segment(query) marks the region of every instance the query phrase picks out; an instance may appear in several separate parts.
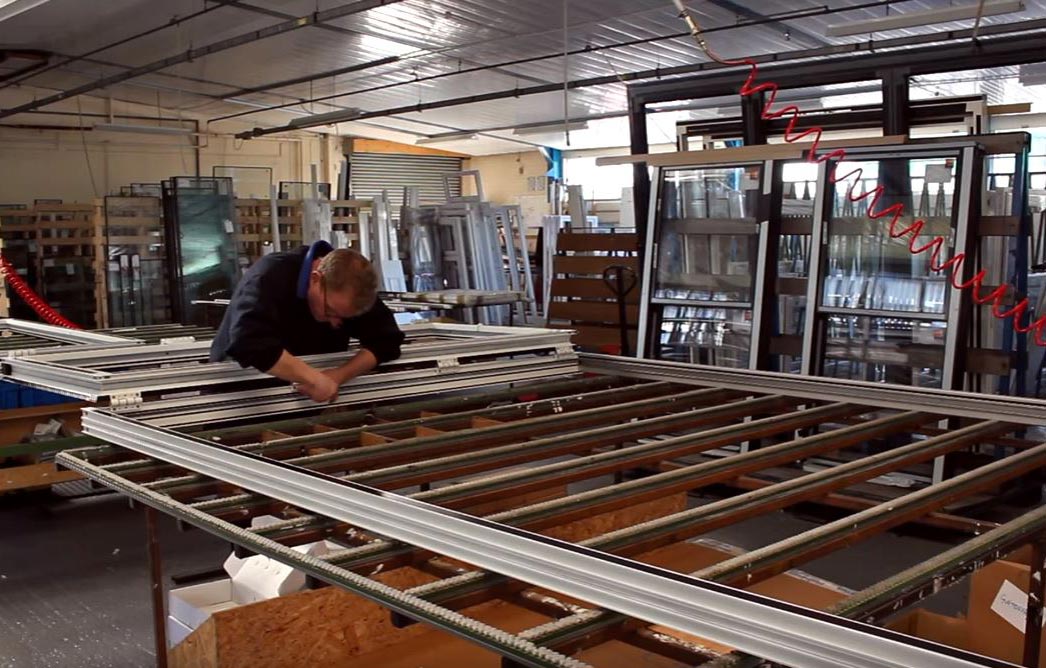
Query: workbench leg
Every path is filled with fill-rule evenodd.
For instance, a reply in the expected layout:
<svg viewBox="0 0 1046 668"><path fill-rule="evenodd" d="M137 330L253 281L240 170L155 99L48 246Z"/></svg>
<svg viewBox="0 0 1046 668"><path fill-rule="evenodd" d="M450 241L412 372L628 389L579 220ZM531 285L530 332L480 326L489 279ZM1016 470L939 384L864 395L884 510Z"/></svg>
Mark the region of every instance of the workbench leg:
<svg viewBox="0 0 1046 668"><path fill-rule="evenodd" d="M155 647L157 668L167 668L168 663L167 657L166 618L164 603L163 571L160 546L157 528L157 511L146 505L144 509L146 525L148 562L149 562Z"/></svg>
<svg viewBox="0 0 1046 668"><path fill-rule="evenodd" d="M1029 576L1029 588L1025 630L1024 649L1022 665L1028 668L1039 668L1039 660L1042 629L1044 596L1046 596L1046 536L1042 536L1032 543L1032 549L1031 566Z"/></svg>

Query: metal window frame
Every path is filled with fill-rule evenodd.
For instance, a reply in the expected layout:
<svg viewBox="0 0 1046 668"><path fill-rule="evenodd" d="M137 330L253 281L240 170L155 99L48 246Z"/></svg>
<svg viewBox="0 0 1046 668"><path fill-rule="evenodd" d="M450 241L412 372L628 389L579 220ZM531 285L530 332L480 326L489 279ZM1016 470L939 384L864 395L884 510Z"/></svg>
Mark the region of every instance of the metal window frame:
<svg viewBox="0 0 1046 668"><path fill-rule="evenodd" d="M626 377L750 391L754 390L774 394L778 393L817 400L860 404L889 409L910 410L914 405L925 411L948 416L974 418L1046 427L1046 404L1043 400L1020 397L978 394L960 391L887 384L766 371L737 370L656 360L637 360L590 353L579 353L580 371Z"/></svg>
<svg viewBox="0 0 1046 668"><path fill-rule="evenodd" d="M101 332L72 329L14 318L0 318L0 335L7 332L60 343L64 348L72 347L81 352L90 349L97 349L105 347L142 345L142 341ZM25 348L14 351L4 351L7 357L18 356L40 352L53 352L54 348Z"/></svg>
<svg viewBox="0 0 1046 668"><path fill-rule="evenodd" d="M653 168L652 182L654 186L649 199L649 219L651 223L646 227L643 260L644 270L641 285L636 358L653 357L656 347L660 345L659 313L662 306L671 305L751 310L752 318L750 326L747 369L759 368L759 350L764 320L763 307L765 294L766 262L769 250L769 212L767 204L774 176L774 160L751 159L743 161L661 167ZM660 229L657 214L661 207L661 198L666 174L673 171L746 168L756 166L760 169L759 204L755 213L756 239L755 268L752 273L751 300L747 302L726 302L711 300L679 300L653 297L659 246L658 233ZM708 232L710 236L724 233Z"/></svg>
<svg viewBox="0 0 1046 668"><path fill-rule="evenodd" d="M2 366L3 375L9 380L95 402L108 398L118 403L138 404L144 394L166 391L189 390L272 378L252 368L244 369L237 362L206 363L210 342L180 343L110 348L85 354L77 350L52 352L29 358L10 358ZM432 336L450 339L425 344L416 348L405 346L403 356L383 365L380 372L361 377L343 386L343 393L351 393L358 387L396 381L391 374L424 364L428 369L409 371L410 376L398 375L401 380L466 373L473 369L499 368L498 364L488 362L464 363L468 358L529 353L551 353L561 366L575 358L569 339L572 330L563 330L435 323L425 323L401 328L408 337L418 338ZM359 347L352 347L347 352L308 356L302 359L315 366L330 367L342 362ZM98 367L113 364L134 364L141 368L111 373ZM286 395L288 389L284 386L267 392Z"/></svg>
<svg viewBox="0 0 1046 668"><path fill-rule="evenodd" d="M391 493L339 479L149 425L100 409L85 409L84 423L88 433L129 449L335 519L539 586L548 588L639 619L704 637L774 661L811 668L905 668L932 663L939 668L965 668L1000 664L975 655L909 639L900 634L814 612L721 585L653 567L449 510Z"/></svg>

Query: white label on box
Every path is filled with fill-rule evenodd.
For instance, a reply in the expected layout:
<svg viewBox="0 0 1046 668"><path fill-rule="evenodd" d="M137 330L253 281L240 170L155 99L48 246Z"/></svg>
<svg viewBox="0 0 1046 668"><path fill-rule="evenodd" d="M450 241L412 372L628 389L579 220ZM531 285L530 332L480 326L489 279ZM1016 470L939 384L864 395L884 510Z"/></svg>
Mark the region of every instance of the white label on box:
<svg viewBox="0 0 1046 668"><path fill-rule="evenodd" d="M746 176L741 179L741 186L742 190L758 190L760 186L760 182L759 178L755 178Z"/></svg>
<svg viewBox="0 0 1046 668"><path fill-rule="evenodd" d="M942 184L952 182L953 177L952 168L946 165L927 165L925 175L926 183L935 183Z"/></svg>
<svg viewBox="0 0 1046 668"><path fill-rule="evenodd" d="M1021 632L1025 631L1028 597L1021 589L1006 579L1001 586L991 606L991 610L995 612Z"/></svg>

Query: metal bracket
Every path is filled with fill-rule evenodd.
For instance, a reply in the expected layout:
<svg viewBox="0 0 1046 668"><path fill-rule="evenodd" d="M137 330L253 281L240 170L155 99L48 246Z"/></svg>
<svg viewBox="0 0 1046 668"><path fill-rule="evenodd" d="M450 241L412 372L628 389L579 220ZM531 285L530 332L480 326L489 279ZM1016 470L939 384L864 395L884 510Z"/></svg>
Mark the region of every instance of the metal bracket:
<svg viewBox="0 0 1046 668"><path fill-rule="evenodd" d="M161 338L159 343L162 345L168 345L190 343L194 343L197 339L193 336L178 336L180 337Z"/></svg>
<svg viewBox="0 0 1046 668"><path fill-rule="evenodd" d="M451 358L441 358L437 360L437 369L440 371L451 370L460 367L460 361L455 357Z"/></svg>
<svg viewBox="0 0 1046 668"><path fill-rule="evenodd" d="M573 356L577 354L572 343L562 343L555 346L555 355L557 358L567 356Z"/></svg>
<svg viewBox="0 0 1046 668"><path fill-rule="evenodd" d="M125 392L123 393L115 393L110 396L110 407L116 410L135 408L139 408L144 401L140 392Z"/></svg>

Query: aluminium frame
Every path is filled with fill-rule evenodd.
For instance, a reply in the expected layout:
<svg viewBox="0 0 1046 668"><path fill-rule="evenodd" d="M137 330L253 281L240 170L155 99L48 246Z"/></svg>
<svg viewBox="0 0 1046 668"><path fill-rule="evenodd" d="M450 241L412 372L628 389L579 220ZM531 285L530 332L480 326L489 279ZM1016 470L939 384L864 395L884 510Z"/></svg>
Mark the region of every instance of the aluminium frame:
<svg viewBox="0 0 1046 668"><path fill-rule="evenodd" d="M143 395L164 391L189 390L270 378L254 369L245 369L235 362L207 364L210 342L190 342L100 350L81 355L77 350L41 354L29 359L7 359L2 367L4 376L12 381L61 393L95 402L107 398L127 399L123 403L139 404ZM382 366L380 372L359 378L343 386L343 393L352 392L356 387L379 384L392 373L419 365L430 367L429 375L468 372L475 358L505 354L550 353L560 361L573 359L569 330L427 323L402 327L408 338L425 342L417 347L405 345L401 358ZM319 367L335 366L355 351L355 346L347 352L308 356L304 360ZM287 394L286 387L281 387L275 392Z"/></svg>
<svg viewBox="0 0 1046 668"><path fill-rule="evenodd" d="M84 422L88 433L129 449L341 521L430 550L653 623L705 637L774 661L813 668L907 668L933 660L939 668L968 668L989 665L964 652L935 653L927 643L904 643L902 635L840 622L825 615L656 568L646 567L589 549L477 519L470 516L264 458L133 421L111 412L86 408Z"/></svg>
<svg viewBox="0 0 1046 668"><path fill-rule="evenodd" d="M213 437L201 438L176 433L156 425L146 413L147 409L119 414L98 409L88 411L86 422L94 435L185 469L200 472L202 466L209 466L210 478L239 486L306 510L323 507L319 517L339 517L352 524L392 538L406 539L409 544L438 548L437 552L461 558L470 563L519 577L597 603L611 603L611 609L625 610L630 615L648 604L659 608L658 615L697 614L682 621L692 632L697 624L703 629L698 634L714 640L718 639L743 649L748 648L767 657L808 666L854 666L927 665L927 661L936 660L933 665L1003 665L958 654L909 656L901 660L894 651L919 653L930 648L924 644L899 649L891 644L892 636L875 629L871 637L857 636L866 647L878 647L871 653L856 657L842 650L840 654L810 648L808 626L816 628L821 620L835 625L841 622L803 612L713 585L696 593L708 608L698 612L679 613L682 608L667 610L676 604L674 596L694 593L693 583L686 577L637 566L626 560L551 541L506 527L506 523L515 527L521 516L516 510L488 518L502 524L496 525L462 516L448 509L464 507L457 503L438 508L428 505L437 502L444 504L470 489L477 501L502 489L515 489L521 493L527 487L504 487L540 475L553 475L555 480L582 479L606 470L601 462L620 462L614 466L625 466L672 453L706 449L713 443L697 444L717 433L716 439L739 439L742 431L772 428L785 433L796 427L781 424L805 414L810 419L841 416L850 413L894 407L908 409L915 405L936 414L935 408L961 393L880 386L869 383L835 381L828 379L801 378L779 374L742 372L692 367L675 363L626 360L606 356L582 355L582 370L616 374L602 378L654 377L660 382L641 386L674 393L663 400L655 398L634 402L612 401L623 390L614 390L602 399L611 401L589 417L587 424L607 424L603 412L615 410L618 426L597 428L593 433L576 431L585 410L572 414L568 404L556 399L545 402L546 417L527 418L538 404L525 404L483 409L480 414L502 417L514 412L524 421L499 427L467 428L459 433L412 438L369 447L374 454L385 451L385 456L405 455L416 447L439 447L444 442L457 441L460 455L438 459L422 458L417 463L370 472L364 462L339 464L334 460L339 457L358 458L364 454L346 441L344 451L295 459L292 463L272 460L280 450L291 456L300 448L307 449L310 443L334 447L336 435L327 432L297 436L284 435L248 448L214 445ZM62 456L62 461L105 483L149 504L210 530L233 536L234 542L270 554L279 547L270 541L280 532L290 530L286 535L298 541L307 540L301 531L323 526L323 519L307 517L285 521L284 525L261 533L239 531L236 535L213 516L200 517L199 511L215 512L224 507L219 517L241 517L242 510L254 508L254 513L265 512L266 506L250 500L252 496L230 496L231 506L206 499L221 488L209 483L170 479L169 467L138 461L96 465L72 452ZM935 422L931 413L918 416L910 411L893 417L879 418L842 430L832 430L812 439L801 439L698 465L690 475L684 471L641 479L622 485L620 489L653 485L655 480L669 477L676 480L675 485L707 484L711 481L733 479L739 472L752 470L750 462L790 461L814 452L837 448L847 432L850 443L855 443L883 430L902 428L914 419L927 424ZM461 472L489 470L500 465L494 451L503 452L503 466L519 460L506 458L518 448L534 451L533 457L540 460L555 452L583 453L590 449L614 443L616 439L632 440L646 428L651 433L673 432L672 424L684 429L688 423L701 424L701 418L713 425L728 422L727 426L696 433L697 442L691 437L680 437L645 445L624 447L570 462L556 463L461 482L412 495L417 498L408 499L378 488L391 490L409 484L427 483L429 479L416 477L422 470L445 471L444 476L452 475L448 468L453 460ZM838 469L798 478L787 486L797 489L809 489L800 498L810 498L846 484L850 472L863 471L862 477L876 474L885 463L901 456L900 450L897 455L887 452L864 461L859 460ZM968 396L969 402L960 407L966 417L978 419L1000 411L1007 422L1020 422L1011 418L1024 412L1029 424L1043 424L1043 402ZM933 453L962 447L969 439L999 431L1000 425L990 422L965 428L962 433L946 434L922 442L916 441L903 448L904 457L925 460ZM803 635L803 648L821 656L823 661L793 654L786 658L787 648L765 649L771 632L776 643L787 645L791 641L771 626L782 618L794 623L791 632ZM395 423L374 425L371 429L391 435L422 425L455 430L451 423L463 420L452 413L411 420L400 426ZM804 409L789 416L775 416L741 423L735 422L738 415L764 415L783 395L791 397L787 403L809 406L810 401L832 401L834 405ZM611 583L667 584L657 578L668 578L669 594L660 595L645 589L647 598L633 598L631 588L624 603L618 598L625 595L626 585L608 584L593 573L612 578ZM481 454L474 447L504 442L497 434L510 429L523 429L519 445L499 445L493 448L484 468L470 468ZM335 580L329 567L350 568L338 558L309 563L294 562L325 581ZM575 512L579 499L615 493L616 487L595 490L551 503L568 513ZM1012 475L1042 460L1044 445L1016 457L1023 463L1005 475ZM625 412L643 405L659 412L674 411L678 417L643 417ZM830 628L836 643L844 643L850 631L858 633L866 628L843 623L844 633ZM143 476L150 465L155 469L156 482L141 486L128 481L148 479L136 477L125 480L119 476ZM704 395L710 391L736 393L725 405ZM706 388L679 394L664 380ZM419 589L405 593L425 601L446 608L446 601L431 599ZM934 499L953 492L926 488L918 499ZM252 407L248 401L242 406L245 412L261 418L269 413L264 407ZM344 470L357 471L346 479L334 479L323 473ZM380 561L361 561L358 572L371 572ZM888 515L864 513L871 522L882 523ZM522 552L506 555L504 547L510 543L517 545ZM993 464L993 471L1010 471L1010 463ZM567 451L547 448L562 448L556 442L577 442ZM968 482L955 478L948 489L958 489ZM616 540L621 544L632 533L632 529L622 532ZM533 442L532 433L556 434ZM741 643L731 634L745 633L752 635ZM730 614L728 608L745 619L739 620L717 615ZM550 504L536 504L529 515L537 519L537 509ZM772 501L777 492L766 492L758 496ZM771 395L753 401L744 397L767 393ZM915 507L914 497L897 508ZM346 552L365 554L369 545ZM182 502L193 498L205 499L189 506ZM347 499L354 508L347 510L339 505ZM327 511L332 509L355 514L333 515ZM730 405L749 413L729 413ZM1030 417L1032 408L1038 408L1037 422ZM575 435L563 436L562 429L573 429ZM720 503L737 507L738 501L730 500ZM687 409L703 405L712 407L694 411ZM545 423L544 432L530 432ZM696 403L679 403L683 396ZM527 638L545 637L536 631ZM788 612L797 612L801 618L789 617ZM570 563L580 566L581 570L571 570ZM548 558L555 561L554 568L545 562ZM560 621L568 625L575 621L568 618ZM390 511L384 518L374 513ZM658 493L655 486L645 494ZM729 628L720 627L716 622L724 622ZM229 470L241 477L229 477ZM418 616L407 609L406 616ZM686 513L709 512L695 509ZM647 609L638 617L649 616ZM485 430L492 430L490 436L484 436ZM531 529L527 523L519 528ZM598 438L595 432L607 434ZM697 482L703 475L705 483ZM333 496L322 493L328 489ZM1017 425L1001 426L1008 429Z"/></svg>

